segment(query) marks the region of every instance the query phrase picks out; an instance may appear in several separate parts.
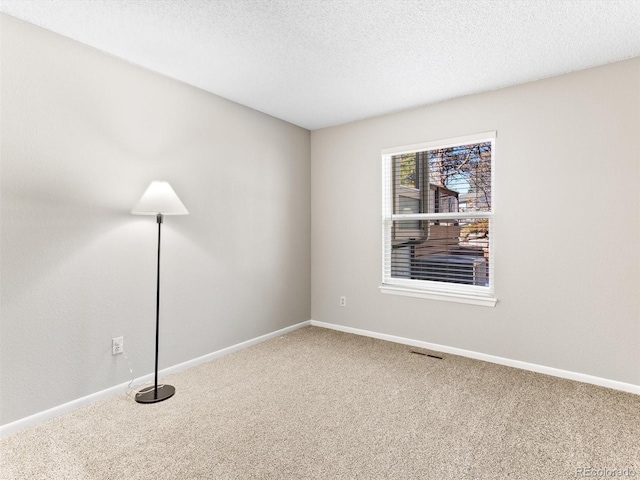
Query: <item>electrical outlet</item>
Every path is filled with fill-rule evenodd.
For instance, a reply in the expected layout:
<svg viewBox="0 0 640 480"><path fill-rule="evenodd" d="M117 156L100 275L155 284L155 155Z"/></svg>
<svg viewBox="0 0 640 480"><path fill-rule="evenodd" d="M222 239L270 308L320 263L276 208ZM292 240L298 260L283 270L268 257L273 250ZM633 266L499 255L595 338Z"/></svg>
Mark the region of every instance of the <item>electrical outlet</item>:
<svg viewBox="0 0 640 480"><path fill-rule="evenodd" d="M123 337L121 336L122 337L112 338L112 355L115 355L123 353L124 349Z"/></svg>
<svg viewBox="0 0 640 480"><path fill-rule="evenodd" d="M340 306L342 307L346 307L346 296L341 296L340 299Z"/></svg>

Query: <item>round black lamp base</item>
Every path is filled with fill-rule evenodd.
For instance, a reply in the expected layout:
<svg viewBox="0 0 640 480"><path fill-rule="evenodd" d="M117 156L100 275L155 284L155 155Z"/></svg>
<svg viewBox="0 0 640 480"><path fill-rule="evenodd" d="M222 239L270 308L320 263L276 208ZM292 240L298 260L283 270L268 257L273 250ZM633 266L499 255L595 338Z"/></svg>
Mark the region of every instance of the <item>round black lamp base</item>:
<svg viewBox="0 0 640 480"><path fill-rule="evenodd" d="M135 396L136 402L145 404L161 402L171 397L175 394L175 387L168 385L159 385L156 389L152 387L152 388L143 392L138 392Z"/></svg>

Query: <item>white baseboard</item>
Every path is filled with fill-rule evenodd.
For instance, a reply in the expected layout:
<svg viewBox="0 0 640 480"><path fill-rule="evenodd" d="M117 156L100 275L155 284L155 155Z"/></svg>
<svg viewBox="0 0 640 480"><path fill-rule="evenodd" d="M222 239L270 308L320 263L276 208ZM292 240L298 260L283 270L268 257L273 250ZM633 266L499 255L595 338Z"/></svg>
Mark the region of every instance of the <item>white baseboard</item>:
<svg viewBox="0 0 640 480"><path fill-rule="evenodd" d="M126 382L74 400L13 422L0 426L0 436L4 436L38 424L50 419L108 398L126 391L130 382ZM160 377L180 372L185 370L268 340L285 334L303 327L311 325L311 321L309 320L237 344L185 362L158 371ZM154 372L134 380L134 385L140 385L154 380Z"/></svg>
<svg viewBox="0 0 640 480"><path fill-rule="evenodd" d="M535 372L595 385L640 395L640 385L636 385L575 372L540 365L491 355L412 339L385 334L329 323L312 320L310 325L378 339L451 354Z"/></svg>
<svg viewBox="0 0 640 480"><path fill-rule="evenodd" d="M309 320L260 336L202 356L162 370L158 373L164 376L171 374L177 373L196 366L227 355L232 353L280 336L298 329L304 327L311 325L311 321ZM147 376L153 380L153 373Z"/></svg>
<svg viewBox="0 0 640 480"><path fill-rule="evenodd" d="M164 369L158 372L160 376L174 374L279 336L310 325L393 342L466 357L521 369L596 385L640 395L640 386L603 378L505 358L422 341L312 320L308 320L240 343L182 363ZM38 424L50 419L127 391L129 381L121 384L108 388L4 425L0 426L0 436L4 436ZM135 379L134 383L139 385L153 380L154 376L153 373Z"/></svg>

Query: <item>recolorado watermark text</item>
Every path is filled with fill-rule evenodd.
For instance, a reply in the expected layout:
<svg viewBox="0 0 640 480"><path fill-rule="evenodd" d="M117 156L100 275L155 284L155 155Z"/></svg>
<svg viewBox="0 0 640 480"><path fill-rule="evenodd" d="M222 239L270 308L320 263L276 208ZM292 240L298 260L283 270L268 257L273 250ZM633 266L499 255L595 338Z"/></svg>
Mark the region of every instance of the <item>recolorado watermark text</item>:
<svg viewBox="0 0 640 480"><path fill-rule="evenodd" d="M575 472L575 476L578 478L632 478L637 476L638 474L633 468L607 468L585 467L576 467Z"/></svg>

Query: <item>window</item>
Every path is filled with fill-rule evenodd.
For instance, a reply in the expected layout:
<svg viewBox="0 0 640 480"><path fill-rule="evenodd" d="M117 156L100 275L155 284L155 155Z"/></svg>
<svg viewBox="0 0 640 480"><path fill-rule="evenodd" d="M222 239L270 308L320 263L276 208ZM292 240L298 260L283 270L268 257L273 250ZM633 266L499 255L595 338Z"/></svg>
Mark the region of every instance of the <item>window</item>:
<svg viewBox="0 0 640 480"><path fill-rule="evenodd" d="M383 271L382 292L490 306L495 306L496 300L493 296L493 169L495 153L495 131L482 134L383 150Z"/></svg>

